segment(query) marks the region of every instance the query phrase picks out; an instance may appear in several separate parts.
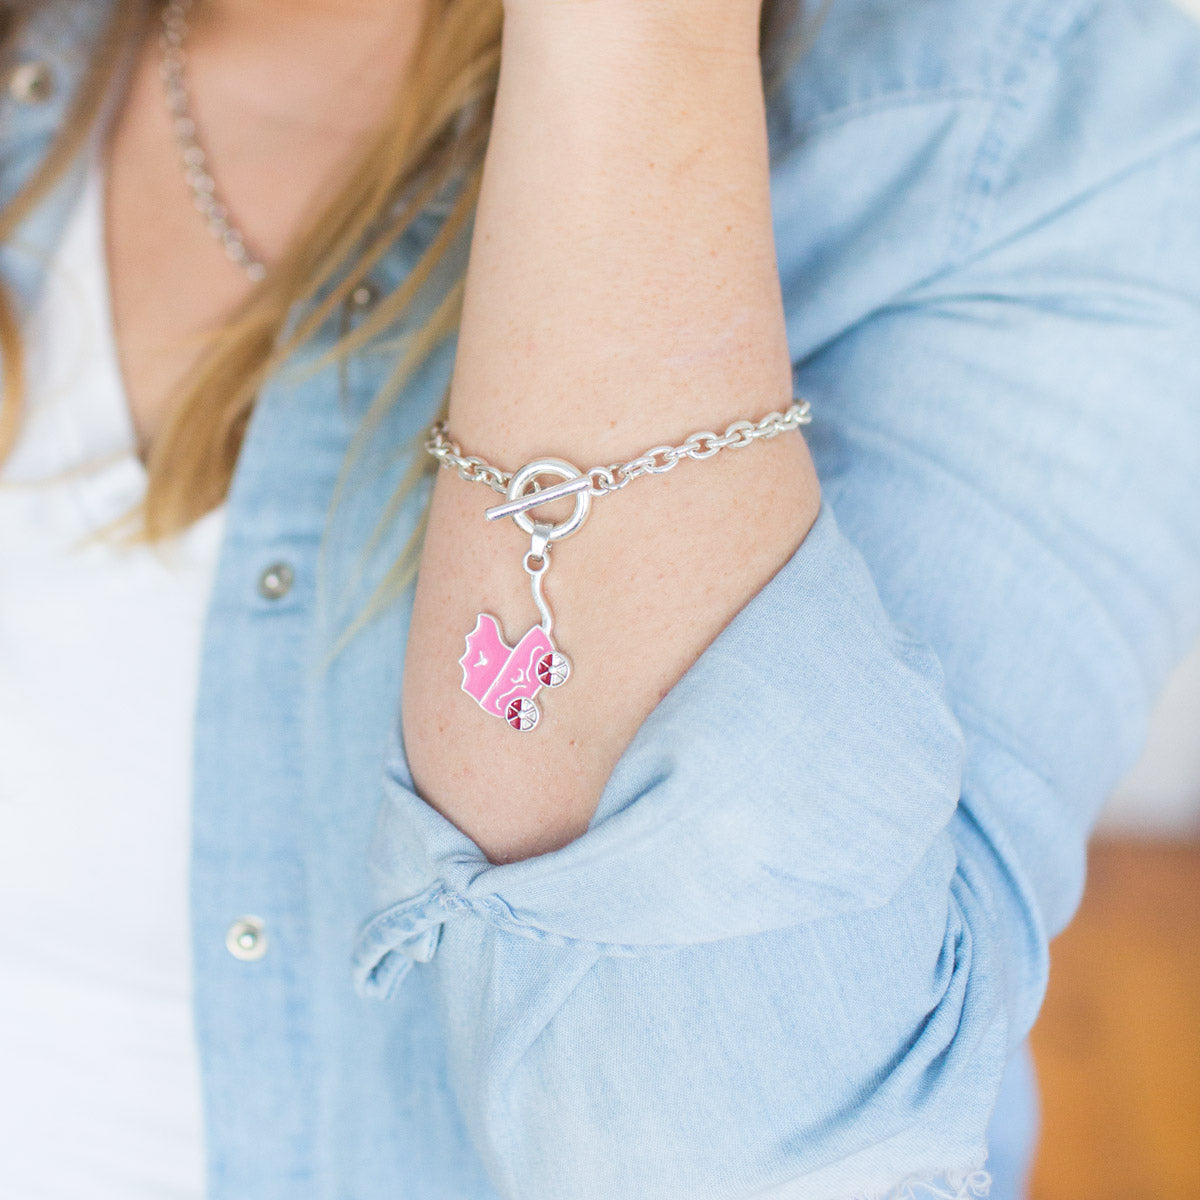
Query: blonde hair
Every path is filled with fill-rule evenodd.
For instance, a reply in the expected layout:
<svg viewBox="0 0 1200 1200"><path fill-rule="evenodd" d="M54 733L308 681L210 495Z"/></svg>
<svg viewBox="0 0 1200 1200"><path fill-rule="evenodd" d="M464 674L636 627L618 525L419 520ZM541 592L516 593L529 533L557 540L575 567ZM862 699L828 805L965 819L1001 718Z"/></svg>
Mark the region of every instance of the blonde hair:
<svg viewBox="0 0 1200 1200"><path fill-rule="evenodd" d="M499 70L502 0L431 0L414 54L386 118L339 189L312 218L245 301L214 334L167 404L167 417L148 454L148 490L133 518L137 540L167 539L221 503L227 494L255 399L268 378L351 296L401 235L435 198L453 197L444 221L406 279L377 302L369 316L340 337L322 361L345 359L381 333L397 325L471 219L478 193ZM0 215L0 242L6 241L67 170L87 140L96 113L132 40L140 37L159 6L139 0L114 0L113 15L95 49L65 121L40 166ZM436 298L425 321L402 340L397 360L364 418L353 445L361 448L422 362L459 324L463 279L460 271ZM0 463L11 452L19 431L24 377L22 348L13 303L0 287L0 350L4 387L0 395ZM764 70L771 91L799 51L794 34L799 0L765 0L761 25ZM418 530L386 581L389 594L409 580L415 568ZM2 33L9 45L37 0L25 0ZM389 513L428 467L417 454ZM318 299L301 322L285 333L285 323L295 304Z"/></svg>

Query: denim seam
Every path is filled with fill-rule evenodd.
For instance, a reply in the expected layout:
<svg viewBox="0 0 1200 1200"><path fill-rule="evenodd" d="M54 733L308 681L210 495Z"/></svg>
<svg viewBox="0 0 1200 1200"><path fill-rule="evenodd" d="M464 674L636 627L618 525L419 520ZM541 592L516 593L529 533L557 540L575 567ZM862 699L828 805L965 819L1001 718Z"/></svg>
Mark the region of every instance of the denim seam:
<svg viewBox="0 0 1200 1200"><path fill-rule="evenodd" d="M960 261L969 255L986 221L988 207L994 199L996 184L1012 153L1010 137L1014 123L1028 106L1030 84L1037 73L1055 61L1046 51L1085 23L1099 6L1099 0L1088 0L1061 29L1053 19L1053 5L1043 8L1039 0L1036 10L1042 18L1026 24L995 96L996 102L992 118L980 137L972 167L967 179L959 212L951 240L950 262Z"/></svg>
<svg viewBox="0 0 1200 1200"><path fill-rule="evenodd" d="M936 87L908 89L857 101L823 112L801 123L797 128L798 148L802 147L803 140L809 133L819 133L862 117L909 107L931 106L963 100L989 102L1002 98L1003 93L994 88L981 85L954 84Z"/></svg>

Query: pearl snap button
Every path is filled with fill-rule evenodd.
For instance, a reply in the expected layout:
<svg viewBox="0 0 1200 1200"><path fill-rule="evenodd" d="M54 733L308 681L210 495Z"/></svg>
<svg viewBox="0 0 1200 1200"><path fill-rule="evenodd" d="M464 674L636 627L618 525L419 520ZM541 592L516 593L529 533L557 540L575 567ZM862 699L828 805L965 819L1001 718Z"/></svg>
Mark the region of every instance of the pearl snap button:
<svg viewBox="0 0 1200 1200"><path fill-rule="evenodd" d="M226 948L236 958L243 961L253 961L263 958L267 949L267 939L263 924L258 918L249 916L240 918L229 927L225 940Z"/></svg>
<svg viewBox="0 0 1200 1200"><path fill-rule="evenodd" d="M266 599L273 600L280 599L290 591L294 581L294 572L291 566L284 562L276 562L265 568L259 578L258 589L261 596Z"/></svg>
<svg viewBox="0 0 1200 1200"><path fill-rule="evenodd" d="M20 103L31 104L42 103L50 98L54 90L54 79L49 67L45 62L33 61L19 64L10 72L8 80L8 89L11 96Z"/></svg>
<svg viewBox="0 0 1200 1200"><path fill-rule="evenodd" d="M364 281L353 290L349 298L349 305L355 312L363 312L374 307L380 297L380 288L371 281Z"/></svg>

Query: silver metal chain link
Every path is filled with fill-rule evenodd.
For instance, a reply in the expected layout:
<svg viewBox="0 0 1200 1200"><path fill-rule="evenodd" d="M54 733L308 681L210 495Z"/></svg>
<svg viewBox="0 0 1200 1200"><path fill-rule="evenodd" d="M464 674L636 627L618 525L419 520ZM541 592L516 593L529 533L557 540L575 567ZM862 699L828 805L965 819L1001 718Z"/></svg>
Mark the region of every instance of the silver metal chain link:
<svg viewBox="0 0 1200 1200"><path fill-rule="evenodd" d="M657 446L626 462L592 468L584 472L592 484L588 490L592 496L601 496L618 490L640 476L667 473L685 459L704 460L727 448L744 448L761 439L768 439L811 422L811 409L808 401L796 399L785 412L772 412L757 421L745 420L735 421L720 435L708 430L692 433L682 444ZM453 469L467 482L483 482L498 494L506 495L513 472L506 472L476 456L463 454L459 445L449 437L445 420L431 426L425 446L428 453L442 466Z"/></svg>

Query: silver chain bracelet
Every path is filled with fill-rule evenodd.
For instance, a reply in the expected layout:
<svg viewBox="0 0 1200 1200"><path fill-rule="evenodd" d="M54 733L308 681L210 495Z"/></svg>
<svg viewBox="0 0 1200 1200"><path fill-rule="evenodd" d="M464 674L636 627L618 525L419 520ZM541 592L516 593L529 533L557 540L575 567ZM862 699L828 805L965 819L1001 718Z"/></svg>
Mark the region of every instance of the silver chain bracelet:
<svg viewBox="0 0 1200 1200"><path fill-rule="evenodd" d="M552 641L553 616L542 590L552 544L578 530L589 514L592 498L615 492L640 476L667 473L685 459L704 460L727 448L742 448L811 422L809 402L797 398L785 412L771 412L758 421L736 420L720 435L706 430L691 434L681 445L659 445L626 462L582 471L562 459L537 459L509 473L474 455L466 455L449 436L444 420L432 425L424 448L442 466L455 470L464 481L484 483L505 498L505 502L485 510L489 521L509 517L532 539L522 565L530 577L533 599L542 619L511 648L504 640L497 618L481 612L466 642L466 652L458 661L463 670L462 689L486 711L520 732L535 728L541 713L534 699L541 687L556 687L566 682L572 664ZM536 522L530 511L570 495L576 504L570 517L555 523ZM538 481L544 475L563 481L543 488Z"/></svg>
<svg viewBox="0 0 1200 1200"><path fill-rule="evenodd" d="M744 448L759 439L767 439L811 422L809 401L797 400L784 412L771 412L758 421L741 420L731 423L721 436L708 430L694 433L678 446L660 445L627 462L576 473L585 475L590 481L589 491L592 496L601 496L617 490L641 475L666 473L686 457L698 461L711 457L724 448ZM506 494L513 474L501 470L476 456L463 454L460 448L448 435L446 422L440 421L431 427L425 448L441 465L455 469L460 477L469 482L483 482L500 494Z"/></svg>

